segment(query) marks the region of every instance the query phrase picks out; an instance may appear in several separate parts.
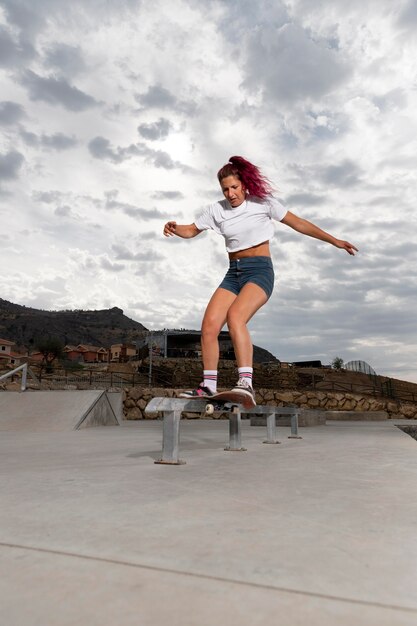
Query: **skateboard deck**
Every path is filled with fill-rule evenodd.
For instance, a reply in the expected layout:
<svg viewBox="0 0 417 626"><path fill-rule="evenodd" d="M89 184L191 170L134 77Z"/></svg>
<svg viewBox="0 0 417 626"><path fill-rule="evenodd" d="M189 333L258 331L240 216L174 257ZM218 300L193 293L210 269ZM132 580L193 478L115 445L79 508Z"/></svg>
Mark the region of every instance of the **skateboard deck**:
<svg viewBox="0 0 417 626"><path fill-rule="evenodd" d="M220 392L212 396L203 397L207 402L206 412L209 413L218 410L231 408L234 406L242 406L247 409L254 407L256 403L252 397L243 392L235 390L230 390L228 391Z"/></svg>

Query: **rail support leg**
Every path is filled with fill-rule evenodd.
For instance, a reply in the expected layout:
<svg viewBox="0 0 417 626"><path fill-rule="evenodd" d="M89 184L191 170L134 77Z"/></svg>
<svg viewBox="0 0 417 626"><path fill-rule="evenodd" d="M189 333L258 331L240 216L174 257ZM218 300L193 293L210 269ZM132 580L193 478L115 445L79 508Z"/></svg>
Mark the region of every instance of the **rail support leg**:
<svg viewBox="0 0 417 626"><path fill-rule="evenodd" d="M246 451L246 448L242 447L241 442L241 413L239 409L235 412L230 413L229 422L229 445L224 448L227 451Z"/></svg>
<svg viewBox="0 0 417 626"><path fill-rule="evenodd" d="M267 444L280 444L281 442L276 439L276 417L275 412L267 415L266 421L267 423L267 439L262 443Z"/></svg>
<svg viewBox="0 0 417 626"><path fill-rule="evenodd" d="M163 411L163 443L162 458L154 462L158 464L180 465L185 464L185 461L179 459L179 430L181 414L181 410L174 410L172 411Z"/></svg>
<svg viewBox="0 0 417 626"><path fill-rule="evenodd" d="M294 412L291 416L291 435L287 438L294 439L302 439L302 438L298 433L298 411L294 411Z"/></svg>

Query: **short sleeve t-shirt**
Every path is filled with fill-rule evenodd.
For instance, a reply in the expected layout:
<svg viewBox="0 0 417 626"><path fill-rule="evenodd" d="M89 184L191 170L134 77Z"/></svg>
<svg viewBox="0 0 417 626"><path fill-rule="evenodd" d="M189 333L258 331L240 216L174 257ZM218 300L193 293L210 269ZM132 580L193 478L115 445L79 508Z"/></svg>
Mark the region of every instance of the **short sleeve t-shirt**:
<svg viewBox="0 0 417 626"><path fill-rule="evenodd" d="M285 216L288 210L272 195L264 199L249 195L244 202L237 207L232 207L226 199L207 206L202 210L194 221L196 227L200 230L206 230L211 229L224 236L227 252L235 252L255 246L270 239L274 233L274 228L272 220L281 221Z"/></svg>

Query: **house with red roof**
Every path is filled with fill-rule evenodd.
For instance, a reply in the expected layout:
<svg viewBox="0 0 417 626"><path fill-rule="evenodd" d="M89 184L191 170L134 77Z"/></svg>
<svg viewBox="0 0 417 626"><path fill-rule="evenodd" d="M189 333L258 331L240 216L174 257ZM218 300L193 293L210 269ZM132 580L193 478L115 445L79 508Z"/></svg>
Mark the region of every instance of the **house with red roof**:
<svg viewBox="0 0 417 626"><path fill-rule="evenodd" d="M0 338L0 368L3 366L15 368L22 364L27 355L21 354L15 351L14 348L16 344L14 342L4 339Z"/></svg>

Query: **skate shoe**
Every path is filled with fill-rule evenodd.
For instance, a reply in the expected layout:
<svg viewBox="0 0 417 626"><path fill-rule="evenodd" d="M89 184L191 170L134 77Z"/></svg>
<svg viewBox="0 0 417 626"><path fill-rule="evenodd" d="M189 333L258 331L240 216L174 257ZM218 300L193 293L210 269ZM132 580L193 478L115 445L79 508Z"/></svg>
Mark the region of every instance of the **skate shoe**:
<svg viewBox="0 0 417 626"><path fill-rule="evenodd" d="M185 391L179 394L179 397L184 398L189 398L210 397L214 395L214 393L207 387L202 383L200 383L200 384L197 388L193 390Z"/></svg>
<svg viewBox="0 0 417 626"><path fill-rule="evenodd" d="M244 378L240 378L237 383L233 388L232 390L234 391L238 391L242 393L246 394L253 399L254 403L255 401L255 393L252 387L249 382L245 379Z"/></svg>

